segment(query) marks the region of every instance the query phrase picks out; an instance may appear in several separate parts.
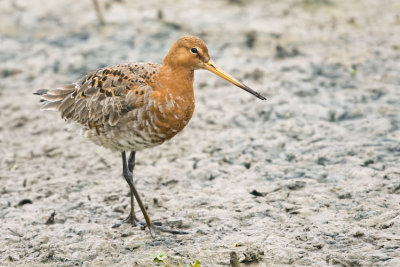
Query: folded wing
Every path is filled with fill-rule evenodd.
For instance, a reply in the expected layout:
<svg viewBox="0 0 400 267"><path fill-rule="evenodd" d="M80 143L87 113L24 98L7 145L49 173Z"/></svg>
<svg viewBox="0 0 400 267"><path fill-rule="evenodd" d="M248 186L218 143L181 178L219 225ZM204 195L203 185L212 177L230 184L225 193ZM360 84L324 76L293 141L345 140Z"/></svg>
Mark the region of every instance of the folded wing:
<svg viewBox="0 0 400 267"><path fill-rule="evenodd" d="M134 109L140 107L153 89L148 85L149 73L153 74L158 70L157 65L137 64L134 65L126 64L103 68L90 73L76 83L66 85L50 90L40 90L35 93L41 95L43 104L40 110L55 110L59 111L63 119L74 121L83 125L101 125L108 124L112 126L116 125L125 114Z"/></svg>

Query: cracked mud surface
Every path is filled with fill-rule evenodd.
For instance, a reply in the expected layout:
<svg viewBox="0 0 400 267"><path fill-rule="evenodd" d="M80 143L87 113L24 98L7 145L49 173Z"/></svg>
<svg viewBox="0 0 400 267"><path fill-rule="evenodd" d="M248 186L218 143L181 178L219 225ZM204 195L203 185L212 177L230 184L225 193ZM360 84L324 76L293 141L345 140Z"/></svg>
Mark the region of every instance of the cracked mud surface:
<svg viewBox="0 0 400 267"><path fill-rule="evenodd" d="M242 266L400 266L400 261L400 37L399 1L273 1L179 1L147 1L139 4L134 1L101 1L106 25L99 27L91 1L18 1L4 0L0 5L0 266L153 266L150 254L164 252L172 265L197 259L205 266L228 266L231 252L236 252ZM268 101L261 101L205 71L197 71L195 76L196 110L193 119L182 133L161 146L137 153L136 184L153 220L190 232L186 235L178 236L161 233L155 240L147 232L124 224L117 230L110 227L129 214L128 186L121 175L120 156L89 143L68 128L56 112L40 112L38 98L32 95L35 90L72 82L91 70L107 65L137 61L160 62L175 39L189 32L205 39L215 63L268 97Z"/></svg>

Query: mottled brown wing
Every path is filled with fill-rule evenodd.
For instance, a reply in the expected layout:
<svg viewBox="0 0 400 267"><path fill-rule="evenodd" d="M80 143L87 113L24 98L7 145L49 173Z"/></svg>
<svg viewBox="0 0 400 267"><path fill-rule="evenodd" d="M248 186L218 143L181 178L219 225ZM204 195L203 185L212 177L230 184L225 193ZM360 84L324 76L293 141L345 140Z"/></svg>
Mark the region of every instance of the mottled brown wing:
<svg viewBox="0 0 400 267"><path fill-rule="evenodd" d="M139 64L133 65L127 64L108 67L94 71L86 76L75 84L63 86L59 88L45 92L42 96L45 102L41 110L56 110L60 111L63 118L77 122L84 125L101 125L108 124L112 126L116 125L122 116L136 107L143 102L143 98L150 93L152 89L148 84L149 72L153 74L158 70L157 65L149 64Z"/></svg>

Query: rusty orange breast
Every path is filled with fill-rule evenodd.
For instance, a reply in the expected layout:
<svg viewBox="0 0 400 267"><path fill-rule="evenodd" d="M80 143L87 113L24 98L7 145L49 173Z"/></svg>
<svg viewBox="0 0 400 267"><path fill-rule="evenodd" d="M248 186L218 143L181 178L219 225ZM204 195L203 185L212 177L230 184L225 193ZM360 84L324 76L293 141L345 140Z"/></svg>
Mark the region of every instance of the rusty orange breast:
<svg viewBox="0 0 400 267"><path fill-rule="evenodd" d="M150 96L152 104L150 110L154 117L153 123L156 130L164 135L166 140L170 139L183 129L187 125L191 118L194 111L195 105L193 87L193 70L183 69L171 69L164 67L162 67L158 76L151 85L153 87L153 91Z"/></svg>

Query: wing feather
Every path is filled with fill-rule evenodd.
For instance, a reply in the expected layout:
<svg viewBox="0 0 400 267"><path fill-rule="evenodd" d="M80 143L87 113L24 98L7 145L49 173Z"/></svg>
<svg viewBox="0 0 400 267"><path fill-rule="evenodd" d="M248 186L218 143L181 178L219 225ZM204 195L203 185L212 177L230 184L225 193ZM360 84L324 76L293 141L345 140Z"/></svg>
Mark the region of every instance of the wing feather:
<svg viewBox="0 0 400 267"><path fill-rule="evenodd" d="M140 64L129 64L106 67L90 73L80 80L73 84L62 86L52 90L44 91L40 92L43 102L42 110L56 110L60 111L63 118L77 122L83 125L106 125L115 126L124 115L137 107L137 103L143 103L140 98L148 96L152 89L149 85L149 79L152 79L154 74L158 73L160 65L142 63Z"/></svg>

